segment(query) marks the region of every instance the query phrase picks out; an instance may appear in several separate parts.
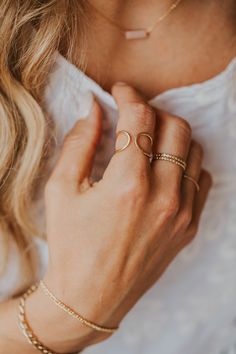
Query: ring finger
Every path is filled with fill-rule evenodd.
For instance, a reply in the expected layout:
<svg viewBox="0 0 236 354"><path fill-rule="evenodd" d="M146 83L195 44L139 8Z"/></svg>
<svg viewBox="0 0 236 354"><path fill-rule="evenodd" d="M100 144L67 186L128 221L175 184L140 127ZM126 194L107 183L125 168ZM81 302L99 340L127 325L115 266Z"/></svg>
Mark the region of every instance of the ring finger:
<svg viewBox="0 0 236 354"><path fill-rule="evenodd" d="M191 138L191 128L187 122L181 118L165 113L161 112L160 116L158 120L156 140L154 144L154 149L155 153L163 153L168 154L166 160L154 160L152 161L154 176L154 186L160 191L164 191L165 193L180 193L180 187L186 160L188 155ZM184 161L181 165L177 162ZM173 159L169 159L172 155Z"/></svg>

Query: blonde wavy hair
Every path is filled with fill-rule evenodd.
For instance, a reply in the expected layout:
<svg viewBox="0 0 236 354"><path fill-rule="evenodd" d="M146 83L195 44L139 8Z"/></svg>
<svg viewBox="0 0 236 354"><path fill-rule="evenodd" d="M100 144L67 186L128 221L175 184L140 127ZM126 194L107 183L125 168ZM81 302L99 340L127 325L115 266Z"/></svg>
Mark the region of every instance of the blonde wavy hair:
<svg viewBox="0 0 236 354"><path fill-rule="evenodd" d="M56 51L59 51L71 61L76 62L73 57L78 49L78 29L80 33L80 46L82 28L81 19L84 14L84 2L76 0L0 0L0 7L0 230L4 240L3 244L5 258L1 261L1 270L7 262L8 247L10 236L14 238L22 252L28 249L34 235L39 235L30 211L36 190L40 182L44 165L50 152L52 138L50 121L43 107L42 97L44 88L47 82L48 75L54 63ZM23 262L32 265L27 267L26 275L27 283L31 281L34 272L32 258L32 254L25 252L27 256Z"/></svg>

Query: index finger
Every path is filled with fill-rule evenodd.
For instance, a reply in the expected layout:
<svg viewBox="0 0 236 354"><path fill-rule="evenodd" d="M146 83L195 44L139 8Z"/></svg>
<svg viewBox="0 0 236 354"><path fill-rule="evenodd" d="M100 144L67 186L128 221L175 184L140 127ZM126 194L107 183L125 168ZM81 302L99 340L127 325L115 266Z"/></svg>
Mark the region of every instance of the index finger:
<svg viewBox="0 0 236 354"><path fill-rule="evenodd" d="M105 173L106 175L110 173L124 176L135 174L144 173L150 173L151 171L150 161L147 155L146 155L139 149L135 143L135 138L138 138L138 144L145 152L150 153L152 152L152 148L151 139L154 139L154 134L156 122L156 114L154 109L148 105L142 95L135 89L123 83L120 83L113 86L112 92L117 104L119 112L119 116L116 133L123 131L128 132L123 134L122 133L117 136L116 149L120 149L129 143L128 134L131 140L129 146L119 153L115 153L110 162ZM145 134L138 135L139 133L143 133ZM147 135L151 137L150 139Z"/></svg>

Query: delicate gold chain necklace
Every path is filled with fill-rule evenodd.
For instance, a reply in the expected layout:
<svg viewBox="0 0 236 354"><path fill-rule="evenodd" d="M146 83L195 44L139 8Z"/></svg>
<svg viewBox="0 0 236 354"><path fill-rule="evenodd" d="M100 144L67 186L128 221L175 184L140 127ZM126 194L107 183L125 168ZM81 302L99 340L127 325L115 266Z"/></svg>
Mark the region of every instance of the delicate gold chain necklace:
<svg viewBox="0 0 236 354"><path fill-rule="evenodd" d="M108 17L99 10L92 4L88 1L89 5L102 17L112 25L119 29L127 40L143 39L147 39L150 35L155 29L158 25L159 24L171 14L183 0L176 0L168 9L165 13L158 18L153 25L146 28L129 29L125 28L119 24L111 18Z"/></svg>

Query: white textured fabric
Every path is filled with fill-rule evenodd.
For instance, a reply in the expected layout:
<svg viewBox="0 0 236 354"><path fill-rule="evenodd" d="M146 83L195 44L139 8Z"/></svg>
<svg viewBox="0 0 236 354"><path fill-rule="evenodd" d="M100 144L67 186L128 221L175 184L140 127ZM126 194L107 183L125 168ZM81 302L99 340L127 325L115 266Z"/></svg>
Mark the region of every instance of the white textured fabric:
<svg viewBox="0 0 236 354"><path fill-rule="evenodd" d="M236 59L234 59L222 73L203 83L166 91L151 100L150 104L180 116L189 121L193 130L193 137L203 144L205 153L204 165L214 176L214 185L205 209L198 235L194 242L181 252L160 280L139 302L123 321L120 331L107 341L90 348L85 352L93 354L184 354L236 354L236 159L235 155L236 147ZM103 138L97 152L93 174L96 179L100 178L114 150L114 135L117 118L117 108L113 98L92 80L62 57L58 56L55 68L51 75L45 94L46 105L57 125L59 142L79 117L85 117L90 110L93 93L102 105L105 113ZM16 270L18 266L16 253L12 252L9 262L9 268L0 280L0 295L2 299L14 293L16 286L15 280L18 276ZM46 265L47 255L47 245L40 240L40 248L42 257L41 274Z"/></svg>

